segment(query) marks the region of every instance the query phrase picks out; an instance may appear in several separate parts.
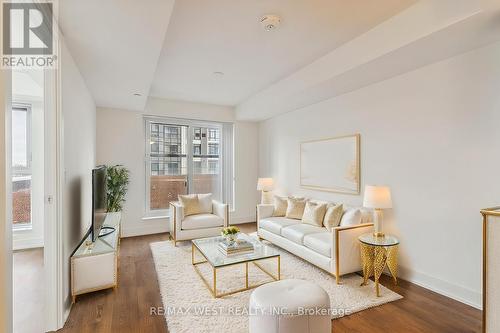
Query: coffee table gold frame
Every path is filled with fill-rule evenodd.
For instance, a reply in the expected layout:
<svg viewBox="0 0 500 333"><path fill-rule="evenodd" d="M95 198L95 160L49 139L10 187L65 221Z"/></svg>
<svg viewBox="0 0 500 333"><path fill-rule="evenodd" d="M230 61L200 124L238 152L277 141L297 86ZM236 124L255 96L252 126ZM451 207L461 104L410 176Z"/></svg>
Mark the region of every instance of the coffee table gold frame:
<svg viewBox="0 0 500 333"><path fill-rule="evenodd" d="M269 281L253 285L249 285L248 264L251 262L262 271L272 278L275 282L281 279L280 254L274 257L269 257L250 260L245 262L241 262L225 265L220 267L216 267L211 264L201 250L196 247L194 243L192 243L192 264L195 270L202 280L207 288L211 293L214 298L218 298L255 288L272 281ZM243 288L223 293L217 293L217 269L230 266L238 265L243 264L245 265L245 287ZM277 258L277 275L275 276L260 265L256 261L264 260L273 258ZM204 263L208 263L212 267L213 273L213 286L211 286L209 281L205 278L197 266ZM195 251L199 252L206 260L195 262Z"/></svg>

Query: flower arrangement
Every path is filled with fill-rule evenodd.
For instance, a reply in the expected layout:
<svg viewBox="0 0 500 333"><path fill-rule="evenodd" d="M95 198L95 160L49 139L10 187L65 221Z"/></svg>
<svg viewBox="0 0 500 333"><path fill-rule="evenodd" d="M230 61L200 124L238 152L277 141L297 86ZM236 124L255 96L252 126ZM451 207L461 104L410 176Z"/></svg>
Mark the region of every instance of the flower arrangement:
<svg viewBox="0 0 500 333"><path fill-rule="evenodd" d="M240 232L239 228L235 226L231 226L229 227L223 228L221 232L222 236L236 235L237 234Z"/></svg>
<svg viewBox="0 0 500 333"><path fill-rule="evenodd" d="M230 245L234 244L236 242L237 236L240 230L236 227L235 226L231 226L222 229L221 233Z"/></svg>

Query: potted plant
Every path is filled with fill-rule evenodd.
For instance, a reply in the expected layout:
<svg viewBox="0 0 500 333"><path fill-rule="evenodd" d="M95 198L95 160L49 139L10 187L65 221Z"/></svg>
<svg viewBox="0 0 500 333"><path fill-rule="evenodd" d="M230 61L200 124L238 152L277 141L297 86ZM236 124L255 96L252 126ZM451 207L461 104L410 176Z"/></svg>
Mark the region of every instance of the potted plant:
<svg viewBox="0 0 500 333"><path fill-rule="evenodd" d="M240 232L239 228L238 228L234 226L230 226L230 227L223 228L221 232L222 236L226 239L229 245L233 245L235 242L238 236L239 231Z"/></svg>
<svg viewBox="0 0 500 333"><path fill-rule="evenodd" d="M116 165L112 166L107 166L107 212L119 212L123 210L123 205L125 201L125 196L127 192L128 188L129 180L129 172L126 168L121 165Z"/></svg>

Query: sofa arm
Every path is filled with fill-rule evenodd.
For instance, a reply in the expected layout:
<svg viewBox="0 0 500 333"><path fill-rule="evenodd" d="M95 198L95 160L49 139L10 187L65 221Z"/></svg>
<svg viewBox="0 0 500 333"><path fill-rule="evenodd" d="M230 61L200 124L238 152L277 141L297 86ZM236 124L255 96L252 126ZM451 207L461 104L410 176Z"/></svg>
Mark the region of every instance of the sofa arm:
<svg viewBox="0 0 500 333"><path fill-rule="evenodd" d="M174 240L177 238L177 231L181 230L182 222L184 218L184 207L178 202L170 202L170 220L169 218L170 226L170 231L171 235Z"/></svg>
<svg viewBox="0 0 500 333"><path fill-rule="evenodd" d="M361 263L359 242L358 237L365 233L373 232L373 223L366 223L357 225L332 228L333 245L332 250L332 258L335 258L335 273L338 284L339 282L339 277L342 275L358 271L362 269Z"/></svg>
<svg viewBox="0 0 500 333"><path fill-rule="evenodd" d="M218 216L224 219L224 227L230 226L229 225L229 208L228 204L226 204L213 200L212 203L212 208L213 214Z"/></svg>
<svg viewBox="0 0 500 333"><path fill-rule="evenodd" d="M256 215L257 223L257 230L259 227L259 223L261 219L274 216L273 215L274 209L274 205L272 204L258 204L257 207L257 217Z"/></svg>

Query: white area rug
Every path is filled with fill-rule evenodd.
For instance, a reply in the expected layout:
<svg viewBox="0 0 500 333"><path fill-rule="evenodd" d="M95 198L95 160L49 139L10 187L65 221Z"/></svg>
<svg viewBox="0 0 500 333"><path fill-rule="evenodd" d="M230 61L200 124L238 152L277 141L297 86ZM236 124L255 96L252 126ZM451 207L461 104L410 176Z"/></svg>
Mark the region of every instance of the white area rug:
<svg viewBox="0 0 500 333"><path fill-rule="evenodd" d="M211 294L195 271L191 263L191 242L178 243L176 248L171 241L164 241L150 244L154 260L164 308L158 309L158 313L165 315L170 333L202 332L206 333L233 332L238 333L248 332L248 301L252 290L246 291L215 299ZM400 295L386 288L381 286L381 297L376 297L374 282L370 281L367 286L360 286L363 277L353 274L342 277L342 285L337 285L334 278L318 268L284 250L278 248L281 254L281 279L294 278L313 281L325 289L330 297L333 319L401 299ZM244 265L237 265L217 270L217 285L219 293L244 287L245 279ZM251 285L256 284L265 280L271 281L270 277L253 265L249 265L249 281ZM272 273L276 272L276 258L258 262ZM198 266L207 280L212 281L212 267L208 264L203 264Z"/></svg>

